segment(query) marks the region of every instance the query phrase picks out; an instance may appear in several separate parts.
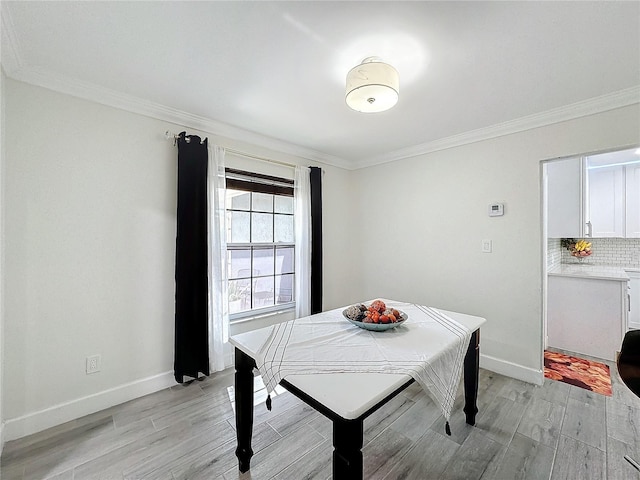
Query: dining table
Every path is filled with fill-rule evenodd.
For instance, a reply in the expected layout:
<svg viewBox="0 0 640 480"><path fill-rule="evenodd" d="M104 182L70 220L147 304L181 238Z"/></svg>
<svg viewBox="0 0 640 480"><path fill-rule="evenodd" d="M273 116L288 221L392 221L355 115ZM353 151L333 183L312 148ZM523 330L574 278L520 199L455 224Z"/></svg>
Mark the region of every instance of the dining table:
<svg viewBox="0 0 640 480"><path fill-rule="evenodd" d="M392 300L384 300L387 305L403 312L407 319L383 332L361 328L343 316L346 306L232 336L228 340L235 348L235 413L237 441L236 455L240 472L248 472L253 454L251 446L253 423L255 369L260 373L270 393L277 383L332 421L333 431L332 471L334 480L357 480L363 478L363 436L365 419L413 383L417 381L442 409L447 421L462 377L464 384L464 412L467 424L474 425L478 411L477 400L479 369L479 328L486 320L479 316ZM266 404L271 409L269 396Z"/></svg>

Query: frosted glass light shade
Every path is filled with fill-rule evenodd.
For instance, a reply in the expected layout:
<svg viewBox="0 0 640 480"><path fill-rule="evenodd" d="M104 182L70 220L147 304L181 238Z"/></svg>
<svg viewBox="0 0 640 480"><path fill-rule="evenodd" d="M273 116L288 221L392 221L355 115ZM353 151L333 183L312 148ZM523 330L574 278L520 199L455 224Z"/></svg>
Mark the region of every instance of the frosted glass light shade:
<svg viewBox="0 0 640 480"><path fill-rule="evenodd" d="M348 106L354 110L366 113L382 112L391 108L397 103L399 96L399 75L395 68L381 61L375 57L369 57L348 72L346 80L346 95L345 99Z"/></svg>

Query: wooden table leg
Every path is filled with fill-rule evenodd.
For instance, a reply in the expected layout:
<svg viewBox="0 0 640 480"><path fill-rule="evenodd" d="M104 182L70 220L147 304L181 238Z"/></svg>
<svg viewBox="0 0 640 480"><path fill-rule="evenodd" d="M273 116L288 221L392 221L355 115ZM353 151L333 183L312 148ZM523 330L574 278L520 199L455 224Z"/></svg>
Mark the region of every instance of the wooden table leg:
<svg viewBox="0 0 640 480"><path fill-rule="evenodd" d="M465 400L465 405L463 410L466 415L466 423L470 425L475 425L476 415L478 411L477 404L477 398L479 375L479 330L475 330L472 334L466 355L464 359L464 378Z"/></svg>
<svg viewBox="0 0 640 480"><path fill-rule="evenodd" d="M363 459L362 455L363 435L363 420L361 419L349 420L339 419L333 420L333 443L334 447L333 456L333 480L363 480Z"/></svg>
<svg viewBox="0 0 640 480"><path fill-rule="evenodd" d="M235 453L239 462L239 470L244 473L250 469L250 461L253 454L251 447L253 420L254 381L253 370L255 366L255 361L250 357L236 347L235 352L235 403L236 419L237 447Z"/></svg>

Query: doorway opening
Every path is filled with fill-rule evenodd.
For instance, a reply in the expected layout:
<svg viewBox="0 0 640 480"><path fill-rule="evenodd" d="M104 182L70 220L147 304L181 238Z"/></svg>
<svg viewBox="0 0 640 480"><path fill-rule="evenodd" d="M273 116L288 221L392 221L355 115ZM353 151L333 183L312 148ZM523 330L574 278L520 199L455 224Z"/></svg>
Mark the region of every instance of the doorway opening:
<svg viewBox="0 0 640 480"><path fill-rule="evenodd" d="M640 276L640 149L635 146L617 150L546 160L541 163L542 194L543 296L543 349L554 348L605 360L614 361L624 334L629 328L640 328L640 299L633 289L640 280L633 277Z"/></svg>

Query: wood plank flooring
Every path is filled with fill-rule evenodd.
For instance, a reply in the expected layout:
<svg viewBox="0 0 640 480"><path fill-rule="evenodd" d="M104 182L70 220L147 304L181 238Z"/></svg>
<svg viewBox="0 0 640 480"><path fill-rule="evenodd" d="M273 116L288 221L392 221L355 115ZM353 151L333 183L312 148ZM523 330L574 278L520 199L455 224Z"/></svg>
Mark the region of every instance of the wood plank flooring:
<svg viewBox="0 0 640 480"><path fill-rule="evenodd" d="M548 379L541 388L481 369L478 404L480 409L475 428L464 424L462 388L459 393L451 422L452 436L444 434L444 421L434 403L415 383L366 420L363 451L365 478L385 480L474 479L540 479L563 480L585 479L640 480L640 476L623 457L627 455L640 461L640 400L622 384L614 364L608 362L612 371L613 397L606 397ZM264 406L265 393L257 376L252 465L250 473L239 474L234 450L236 446L233 401L233 368L204 380L170 388L6 444L0 460L0 479L5 480L140 480L144 479L277 480L331 479L332 431L330 421L281 388L274 398L271 413Z"/></svg>

